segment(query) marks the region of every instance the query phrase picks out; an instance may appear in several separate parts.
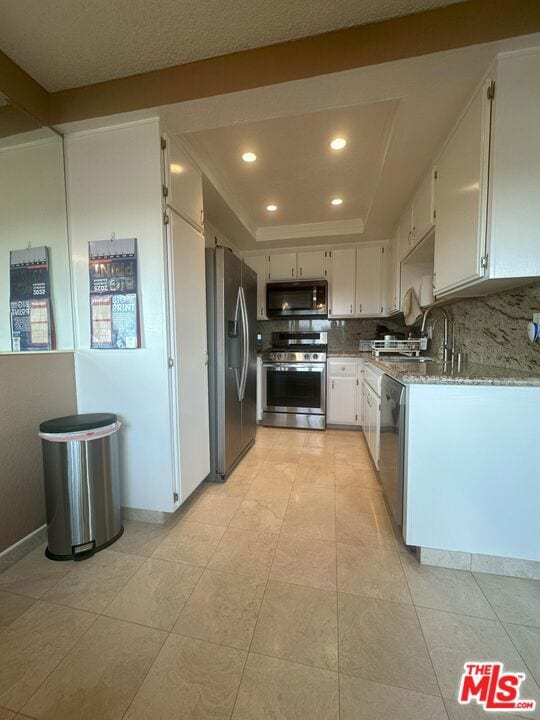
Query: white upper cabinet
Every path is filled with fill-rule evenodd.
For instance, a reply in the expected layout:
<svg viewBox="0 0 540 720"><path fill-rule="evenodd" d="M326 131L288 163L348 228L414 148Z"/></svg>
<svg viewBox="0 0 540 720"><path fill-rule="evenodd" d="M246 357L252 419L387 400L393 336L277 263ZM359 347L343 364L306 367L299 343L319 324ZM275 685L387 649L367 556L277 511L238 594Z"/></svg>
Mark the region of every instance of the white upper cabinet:
<svg viewBox="0 0 540 720"><path fill-rule="evenodd" d="M430 169L421 182L413 198L412 207L412 218L413 226L412 230L411 247L413 247L431 231L435 223L434 188L434 170Z"/></svg>
<svg viewBox="0 0 540 720"><path fill-rule="evenodd" d="M411 248L412 244L412 231L413 227L412 216L412 207L409 203L401 216L398 226L398 245L399 259L402 260L407 255Z"/></svg>
<svg viewBox="0 0 540 720"><path fill-rule="evenodd" d="M355 301L356 248L335 249L330 252L331 264L330 292L329 317L342 317L353 316L355 313Z"/></svg>
<svg viewBox="0 0 540 720"><path fill-rule="evenodd" d="M297 277L300 279L317 279L326 277L326 260L327 252L322 250L313 250L315 251L298 252L297 257Z"/></svg>
<svg viewBox="0 0 540 720"><path fill-rule="evenodd" d="M244 259L247 265L257 273L257 320L267 319L266 312L266 279L267 271L266 266L267 256L264 254L253 254L251 255L245 255Z"/></svg>
<svg viewBox="0 0 540 720"><path fill-rule="evenodd" d="M384 305L386 314L393 314L399 312L400 308L400 263L398 249L398 228L396 228L384 254L383 263L384 291Z"/></svg>
<svg viewBox="0 0 540 720"><path fill-rule="evenodd" d="M540 47L532 50L503 55L498 62L493 106L492 139L490 163L489 205L487 261L489 277L494 279L540 277L540 204L539 200L540 178Z"/></svg>
<svg viewBox="0 0 540 720"><path fill-rule="evenodd" d="M381 246L358 246L356 252L356 293L355 314L359 316L366 316L381 315L383 312L382 293L382 260L383 254Z"/></svg>
<svg viewBox="0 0 540 720"><path fill-rule="evenodd" d="M297 278L296 277L296 252L277 252L269 254L268 258L268 279L271 281L277 281Z"/></svg>
<svg viewBox="0 0 540 720"><path fill-rule="evenodd" d="M443 149L437 164L437 178L435 188L436 221L435 244L435 295L440 296L456 293L463 295L480 294L514 285L521 280L540 277L540 204L537 197L540 184L540 47L504 54L499 57L487 81L476 93Z"/></svg>
<svg viewBox="0 0 540 720"><path fill-rule="evenodd" d="M488 95L488 86L482 86L477 92L453 131L438 160L435 198L437 213L434 260L434 280L435 294L441 294L480 278L483 274L482 257L485 251L486 227L487 178L491 105Z"/></svg>
<svg viewBox="0 0 540 720"><path fill-rule="evenodd" d="M202 176L201 172L188 155L178 140L171 136L164 135L163 139L166 146L164 150L164 186L166 194L166 202L175 211L199 229L202 228L204 220L203 203Z"/></svg>

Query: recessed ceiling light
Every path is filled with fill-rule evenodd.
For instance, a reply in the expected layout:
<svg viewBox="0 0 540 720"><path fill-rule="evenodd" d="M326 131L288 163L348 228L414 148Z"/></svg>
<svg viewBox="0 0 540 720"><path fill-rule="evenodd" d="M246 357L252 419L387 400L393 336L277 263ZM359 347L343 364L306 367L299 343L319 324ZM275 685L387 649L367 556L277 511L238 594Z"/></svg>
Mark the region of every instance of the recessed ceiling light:
<svg viewBox="0 0 540 720"><path fill-rule="evenodd" d="M330 145L332 149L336 150L340 150L344 148L347 144L347 142L345 138L340 137L336 137L331 141Z"/></svg>
<svg viewBox="0 0 540 720"><path fill-rule="evenodd" d="M244 152L242 156L243 161L247 163L251 163L255 161L257 158L256 154L252 152Z"/></svg>
<svg viewBox="0 0 540 720"><path fill-rule="evenodd" d="M331 199L331 204L334 206L338 206L342 204L343 203L343 199L338 197Z"/></svg>
<svg viewBox="0 0 540 720"><path fill-rule="evenodd" d="M278 207L274 204L270 204L266 206L266 210L269 212L273 212L277 211Z"/></svg>

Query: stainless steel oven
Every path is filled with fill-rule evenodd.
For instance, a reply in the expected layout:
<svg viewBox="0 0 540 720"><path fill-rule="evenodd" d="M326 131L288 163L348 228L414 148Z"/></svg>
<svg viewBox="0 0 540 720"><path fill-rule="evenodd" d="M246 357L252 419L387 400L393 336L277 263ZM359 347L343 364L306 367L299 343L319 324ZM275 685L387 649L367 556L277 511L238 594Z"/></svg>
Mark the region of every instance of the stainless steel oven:
<svg viewBox="0 0 540 720"><path fill-rule="evenodd" d="M326 429L326 333L310 333L307 345L305 337L298 333L283 334L278 332L273 337L283 343L289 343L282 347L273 347L263 353L262 395L263 415L263 424L269 426Z"/></svg>
<svg viewBox="0 0 540 720"><path fill-rule="evenodd" d="M266 283L266 310L268 318L288 318L297 316L302 317L327 317L327 281L321 280L319 281L303 281L293 282L289 281L276 283Z"/></svg>

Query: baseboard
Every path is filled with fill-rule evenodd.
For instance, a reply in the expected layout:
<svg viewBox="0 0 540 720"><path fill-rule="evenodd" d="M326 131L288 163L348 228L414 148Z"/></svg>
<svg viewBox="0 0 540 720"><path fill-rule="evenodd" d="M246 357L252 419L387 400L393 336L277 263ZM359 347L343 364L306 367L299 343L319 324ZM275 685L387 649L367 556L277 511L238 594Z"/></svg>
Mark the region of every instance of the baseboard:
<svg viewBox="0 0 540 720"><path fill-rule="evenodd" d="M143 522L153 524L166 525L175 515L175 513L171 513L126 507L122 507L122 519L125 521Z"/></svg>
<svg viewBox="0 0 540 720"><path fill-rule="evenodd" d="M43 545L47 540L47 526L44 524L17 542L0 553L0 572L2 572L25 556L37 547Z"/></svg>
<svg viewBox="0 0 540 720"><path fill-rule="evenodd" d="M521 559L462 552L420 547L417 551L417 558L421 564L478 572L482 572L506 576L540 580L540 561L527 560Z"/></svg>
<svg viewBox="0 0 540 720"><path fill-rule="evenodd" d="M327 423L326 428L328 430L336 430L351 431L362 432L362 427L357 425L335 424Z"/></svg>

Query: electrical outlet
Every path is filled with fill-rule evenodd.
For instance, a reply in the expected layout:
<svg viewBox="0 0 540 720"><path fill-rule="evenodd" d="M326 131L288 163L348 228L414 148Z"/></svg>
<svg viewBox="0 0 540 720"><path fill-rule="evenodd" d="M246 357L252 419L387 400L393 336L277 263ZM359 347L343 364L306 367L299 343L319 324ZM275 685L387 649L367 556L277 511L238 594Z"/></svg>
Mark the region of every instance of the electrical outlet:
<svg viewBox="0 0 540 720"><path fill-rule="evenodd" d="M533 315L533 322L538 323L540 323L540 312L534 312Z"/></svg>

